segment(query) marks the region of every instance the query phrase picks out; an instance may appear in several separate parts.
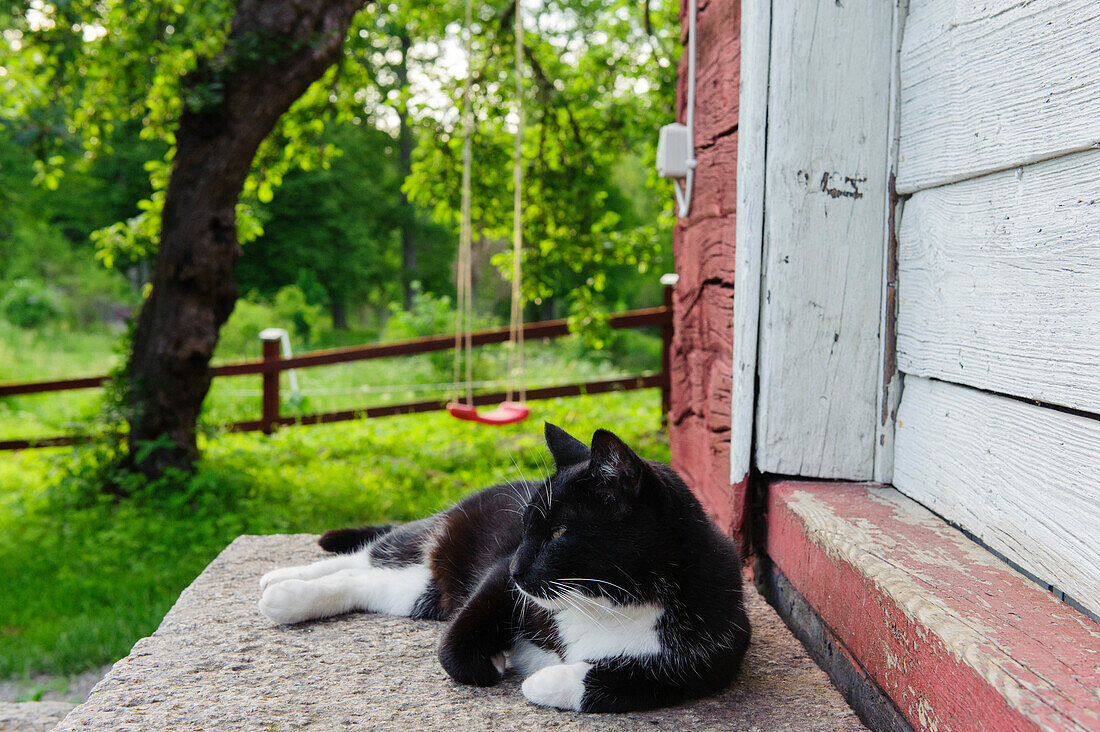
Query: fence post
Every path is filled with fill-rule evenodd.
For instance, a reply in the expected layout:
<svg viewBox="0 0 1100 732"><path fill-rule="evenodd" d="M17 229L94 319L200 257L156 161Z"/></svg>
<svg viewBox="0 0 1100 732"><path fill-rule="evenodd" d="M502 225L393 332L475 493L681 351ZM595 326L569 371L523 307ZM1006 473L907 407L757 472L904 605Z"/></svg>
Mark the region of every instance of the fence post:
<svg viewBox="0 0 1100 732"><path fill-rule="evenodd" d="M276 368L263 371L262 382L262 414L261 418L262 430L265 434L273 434L278 424L280 408L280 370ZM266 364L281 360L281 333L276 329L266 329L259 334L263 345L263 360Z"/></svg>
<svg viewBox="0 0 1100 732"><path fill-rule="evenodd" d="M662 276L660 280L663 286L663 300L668 318L662 327L662 343L661 402L661 426L667 426L671 407L671 354L674 331L673 314L673 299L674 285L678 282L679 276L674 273L669 273Z"/></svg>

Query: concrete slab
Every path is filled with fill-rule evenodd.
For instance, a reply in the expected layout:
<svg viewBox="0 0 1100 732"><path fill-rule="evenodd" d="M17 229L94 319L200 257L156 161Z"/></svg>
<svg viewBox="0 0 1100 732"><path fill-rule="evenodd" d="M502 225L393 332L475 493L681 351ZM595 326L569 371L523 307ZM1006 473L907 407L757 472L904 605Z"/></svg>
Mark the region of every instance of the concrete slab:
<svg viewBox="0 0 1100 732"><path fill-rule="evenodd" d="M59 725L58 730L262 730L383 728L398 730L614 730L863 730L858 719L770 607L747 585L754 638L739 679L723 694L676 708L623 715L588 715L536 708L524 701L514 677L489 690L458 685L445 675L434 654L443 624L361 613L286 628L274 625L256 610L259 576L273 567L307 562L322 556L311 535L240 536L182 594L153 636L140 640L95 688L89 698Z"/></svg>

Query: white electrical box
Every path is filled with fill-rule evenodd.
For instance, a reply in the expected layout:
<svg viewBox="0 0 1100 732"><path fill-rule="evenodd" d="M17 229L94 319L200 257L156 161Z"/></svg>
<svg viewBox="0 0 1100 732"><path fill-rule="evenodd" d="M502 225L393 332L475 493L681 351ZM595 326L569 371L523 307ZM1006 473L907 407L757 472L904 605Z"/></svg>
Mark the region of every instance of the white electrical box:
<svg viewBox="0 0 1100 732"><path fill-rule="evenodd" d="M691 136L689 128L684 124L672 123L661 127L656 154L656 168L660 176L670 178L683 178L687 176L689 170L694 167L693 152L691 148Z"/></svg>

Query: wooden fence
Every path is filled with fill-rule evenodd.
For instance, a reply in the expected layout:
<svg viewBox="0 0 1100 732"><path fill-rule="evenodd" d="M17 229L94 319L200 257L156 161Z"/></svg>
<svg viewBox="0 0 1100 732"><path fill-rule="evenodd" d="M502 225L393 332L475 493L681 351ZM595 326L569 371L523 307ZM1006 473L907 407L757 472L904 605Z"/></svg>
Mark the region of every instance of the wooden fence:
<svg viewBox="0 0 1100 732"><path fill-rule="evenodd" d="M214 367L211 374L216 377L258 374L263 378L261 418L224 425L230 432L261 431L270 434L279 426L324 424L346 420L445 410L446 400L429 400L293 416L281 416L280 376L281 371L388 357L410 355L454 349L454 336L448 335L311 352L288 358L281 357L278 340L265 340L262 358ZM657 326L662 327L663 341L661 369L660 373L528 389L525 396L531 400L651 388L661 388L662 420L669 410L670 351L672 336L671 288L665 287L664 306L617 313L609 317L609 325L616 329L633 329ZM0 398L13 396L101 387L109 376L90 377L25 383L0 384ZM0 440L0 451L70 445L88 441L87 435L73 435L17 440ZM565 319L524 324L524 340L554 338L567 335L569 331ZM473 332L472 345L484 345L507 342L509 338L508 327ZM500 403L506 399L506 392L474 394L474 404L480 406Z"/></svg>

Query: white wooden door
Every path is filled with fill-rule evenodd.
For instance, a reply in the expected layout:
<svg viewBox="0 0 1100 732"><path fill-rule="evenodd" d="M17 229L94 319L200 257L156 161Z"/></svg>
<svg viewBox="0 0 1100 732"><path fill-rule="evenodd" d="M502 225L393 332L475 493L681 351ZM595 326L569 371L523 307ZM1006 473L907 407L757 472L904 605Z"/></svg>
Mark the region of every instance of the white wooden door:
<svg viewBox="0 0 1100 732"><path fill-rule="evenodd" d="M766 144L763 163L763 176L757 396L755 410L755 461L760 471L826 478L868 479L873 478L880 409L882 287L890 166L891 78L895 5L874 0L818 1L772 0L770 7L770 55L766 102ZM737 267L735 277L755 277Z"/></svg>

